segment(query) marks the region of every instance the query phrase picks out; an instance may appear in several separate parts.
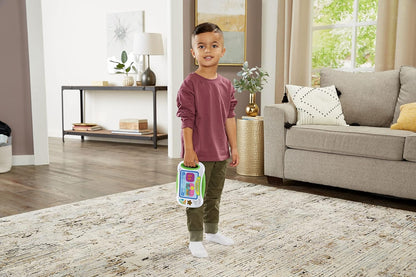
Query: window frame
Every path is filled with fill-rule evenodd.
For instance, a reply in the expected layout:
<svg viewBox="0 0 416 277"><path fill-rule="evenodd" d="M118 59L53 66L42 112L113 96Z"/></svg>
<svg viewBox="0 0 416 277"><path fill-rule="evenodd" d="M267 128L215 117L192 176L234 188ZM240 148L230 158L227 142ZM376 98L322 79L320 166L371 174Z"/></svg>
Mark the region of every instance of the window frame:
<svg viewBox="0 0 416 277"><path fill-rule="evenodd" d="M328 30L346 28L352 28L352 38L351 45L352 43L351 52L351 67L349 68L342 67L336 69L341 69L345 71L358 72L370 72L374 71L375 67L356 67L357 38L358 28L363 27L377 25L377 21L372 21L358 22L358 5L360 0L354 0L353 7L353 18L351 22L347 23L338 24L320 25L318 26L312 25L312 37L314 32L315 31L324 30ZM311 70L312 74L314 73L313 67ZM314 69L318 71L321 69Z"/></svg>

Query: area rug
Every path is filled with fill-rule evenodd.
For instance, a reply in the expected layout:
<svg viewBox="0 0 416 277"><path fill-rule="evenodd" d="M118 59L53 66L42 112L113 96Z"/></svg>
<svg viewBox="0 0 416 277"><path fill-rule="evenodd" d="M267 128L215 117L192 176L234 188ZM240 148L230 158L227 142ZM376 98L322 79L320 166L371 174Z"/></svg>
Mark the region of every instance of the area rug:
<svg viewBox="0 0 416 277"><path fill-rule="evenodd" d="M175 187L174 183L122 193L8 217L0 218L0 276L310 276L416 276L416 213L272 187L257 185L236 181L226 180L222 201L220 231L236 241L235 246L225 246L204 242L209 258L194 258L189 254L185 212L184 208L175 203Z"/></svg>

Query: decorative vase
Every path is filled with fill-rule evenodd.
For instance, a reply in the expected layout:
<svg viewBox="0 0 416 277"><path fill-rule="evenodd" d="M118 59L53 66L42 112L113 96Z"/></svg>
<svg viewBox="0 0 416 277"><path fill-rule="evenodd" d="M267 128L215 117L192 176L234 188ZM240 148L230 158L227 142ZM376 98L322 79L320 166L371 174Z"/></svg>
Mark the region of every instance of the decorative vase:
<svg viewBox="0 0 416 277"><path fill-rule="evenodd" d="M156 83L156 77L153 71L152 71L149 66L142 75L141 77L142 85L145 86L154 86Z"/></svg>
<svg viewBox="0 0 416 277"><path fill-rule="evenodd" d="M249 117L250 116L254 117L258 115L259 109L258 105L256 103L256 93L249 93L249 103L246 107L246 113Z"/></svg>
<svg viewBox="0 0 416 277"><path fill-rule="evenodd" d="M122 85L125 86L133 86L134 82L134 78L131 76L126 76L123 80Z"/></svg>

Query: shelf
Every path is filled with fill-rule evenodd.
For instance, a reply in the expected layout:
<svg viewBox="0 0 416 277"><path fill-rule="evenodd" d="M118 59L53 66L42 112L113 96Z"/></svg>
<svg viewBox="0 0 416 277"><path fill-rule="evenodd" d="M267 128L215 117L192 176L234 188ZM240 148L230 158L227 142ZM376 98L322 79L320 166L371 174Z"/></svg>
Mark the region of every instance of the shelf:
<svg viewBox="0 0 416 277"><path fill-rule="evenodd" d="M90 90L109 91L107 90L114 91L144 91L163 90L167 90L167 86L109 86L81 86L73 85L75 86L67 85L66 85L61 87L62 90Z"/></svg>
<svg viewBox="0 0 416 277"><path fill-rule="evenodd" d="M61 86L61 104L62 112L61 116L62 122L62 141L64 142L65 135L76 135L81 136L82 140L86 136L130 139L141 140L149 140L153 141L154 148L157 148L157 142L160 140L169 138L167 134L159 133L157 131L157 91L167 91L167 86L133 86L129 87L121 86ZM85 106L85 91L89 90L100 91L129 91L136 92L145 91L152 92L153 96L153 133L146 135L114 133L110 130L86 131L81 131L65 130L64 125L65 125L64 114L64 91L79 91L80 115L80 122L83 123L85 122L84 110Z"/></svg>
<svg viewBox="0 0 416 277"><path fill-rule="evenodd" d="M84 131L64 130L64 135L70 135L85 136L115 138L135 139L140 140L153 140L153 134L141 135L136 134L120 133L114 133L110 130ZM168 135L163 133L158 133L156 137L157 137L157 140L166 139L167 139Z"/></svg>

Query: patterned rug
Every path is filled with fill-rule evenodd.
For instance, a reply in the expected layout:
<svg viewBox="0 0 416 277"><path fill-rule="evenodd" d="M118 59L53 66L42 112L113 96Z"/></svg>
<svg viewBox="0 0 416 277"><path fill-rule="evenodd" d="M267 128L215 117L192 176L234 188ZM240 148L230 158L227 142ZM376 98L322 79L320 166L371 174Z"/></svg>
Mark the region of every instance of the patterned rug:
<svg viewBox="0 0 416 277"><path fill-rule="evenodd" d="M175 184L169 184L127 192L32 212L0 218L0 276L249 276L416 276L416 213L282 189L227 180L222 201L220 230L236 242L235 246L222 246L211 243L204 243L210 256L204 259L193 258L187 249L188 239L184 208L175 203Z"/></svg>

